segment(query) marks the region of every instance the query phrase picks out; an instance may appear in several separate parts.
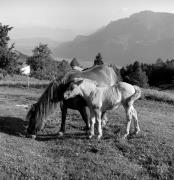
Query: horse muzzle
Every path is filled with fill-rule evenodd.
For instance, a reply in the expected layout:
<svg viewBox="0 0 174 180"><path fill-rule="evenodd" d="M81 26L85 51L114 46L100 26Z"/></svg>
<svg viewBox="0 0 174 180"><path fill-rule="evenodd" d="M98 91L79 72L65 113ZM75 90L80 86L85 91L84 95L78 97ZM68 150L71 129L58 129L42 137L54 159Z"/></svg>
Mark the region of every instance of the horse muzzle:
<svg viewBox="0 0 174 180"><path fill-rule="evenodd" d="M35 139L36 139L36 135L32 134L30 134L26 133L26 138Z"/></svg>
<svg viewBox="0 0 174 180"><path fill-rule="evenodd" d="M64 93L64 98L65 100L69 99L69 94L68 93Z"/></svg>

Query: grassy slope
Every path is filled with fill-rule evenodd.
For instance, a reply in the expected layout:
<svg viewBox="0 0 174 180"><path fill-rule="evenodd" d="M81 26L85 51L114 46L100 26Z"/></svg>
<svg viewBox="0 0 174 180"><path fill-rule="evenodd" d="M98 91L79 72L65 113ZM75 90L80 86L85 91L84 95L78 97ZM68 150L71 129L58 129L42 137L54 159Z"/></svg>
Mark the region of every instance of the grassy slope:
<svg viewBox="0 0 174 180"><path fill-rule="evenodd" d="M102 141L97 143L96 139L88 140L82 128L84 125L79 114L74 111L70 110L67 119L67 133L63 139L60 139L55 136L59 128L60 114L59 109L49 116L47 124L45 128L40 134L37 141L24 138L26 122L23 120L27 112L24 108L15 105L18 104L30 104L36 101L44 90L34 89L30 90L4 87L0 87L0 107L1 111L0 118L0 177L12 178L39 179L115 179L119 178L132 179L174 179L174 136L173 105L163 103L144 100L138 101L135 106L138 112L141 131L139 135L132 137L126 141L122 140L121 138L125 130L125 126L126 120L124 111L121 107L118 111L113 111L108 114L109 118L109 122L104 130L104 135Z"/></svg>

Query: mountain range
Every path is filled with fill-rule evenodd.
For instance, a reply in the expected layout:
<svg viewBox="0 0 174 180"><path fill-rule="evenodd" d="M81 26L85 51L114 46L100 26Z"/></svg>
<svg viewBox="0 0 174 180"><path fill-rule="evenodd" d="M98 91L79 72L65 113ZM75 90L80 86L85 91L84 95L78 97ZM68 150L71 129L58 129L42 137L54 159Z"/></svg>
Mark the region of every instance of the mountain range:
<svg viewBox="0 0 174 180"><path fill-rule="evenodd" d="M109 24L93 33L87 36L77 36L74 40L60 44L54 51L55 55L62 58L71 58L75 57L81 60L93 61L98 52L100 52L103 58L104 62L117 64L119 66L125 65L137 61L151 63L155 62L158 58L162 58L164 60L174 58L174 14L148 11L144 11L132 15L129 17L110 22Z"/></svg>
<svg viewBox="0 0 174 180"><path fill-rule="evenodd" d="M56 48L58 46L59 42L57 41L55 41L51 39L43 37L37 37L33 38L29 38L15 39L11 39L11 43L15 42L15 49L16 49L21 52L28 55L32 55L32 50L41 43L43 44L47 44L50 49L52 50Z"/></svg>
<svg viewBox="0 0 174 180"><path fill-rule="evenodd" d="M15 47L17 50L27 54L30 55L32 54L32 50L41 43L45 43L48 44L48 45L51 50L56 48L59 44L61 42L72 40L76 35L73 31L69 29L57 28L48 27L36 26L27 26L25 27L14 27L10 32L10 38L12 43L15 43Z"/></svg>

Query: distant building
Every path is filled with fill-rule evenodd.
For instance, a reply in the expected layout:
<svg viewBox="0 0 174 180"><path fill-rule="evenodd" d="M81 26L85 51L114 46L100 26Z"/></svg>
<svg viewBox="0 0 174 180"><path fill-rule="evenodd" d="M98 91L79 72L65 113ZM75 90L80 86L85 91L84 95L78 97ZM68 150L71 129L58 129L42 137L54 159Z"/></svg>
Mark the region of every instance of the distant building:
<svg viewBox="0 0 174 180"><path fill-rule="evenodd" d="M30 67L30 66L26 64L24 64L22 68L20 70L23 75L30 75L30 70L31 72Z"/></svg>

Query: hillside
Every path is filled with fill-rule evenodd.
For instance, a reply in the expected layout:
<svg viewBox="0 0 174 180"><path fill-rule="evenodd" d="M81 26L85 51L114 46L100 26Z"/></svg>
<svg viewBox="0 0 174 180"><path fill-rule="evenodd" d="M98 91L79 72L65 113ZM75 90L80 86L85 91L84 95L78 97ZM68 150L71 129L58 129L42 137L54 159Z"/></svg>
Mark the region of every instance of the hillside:
<svg viewBox="0 0 174 180"><path fill-rule="evenodd" d="M106 26L102 28L94 33L88 36L80 36L76 37L73 41L67 42L60 45L56 48L54 52L58 57L69 58L75 57L86 60L93 61L97 53L100 52L103 56L105 62L114 63L118 65L125 65L132 62L136 60L145 62L150 63L154 62L158 58L169 59L174 57L174 14L166 13L160 13L149 11L144 11L130 16L130 17L111 22Z"/></svg>

